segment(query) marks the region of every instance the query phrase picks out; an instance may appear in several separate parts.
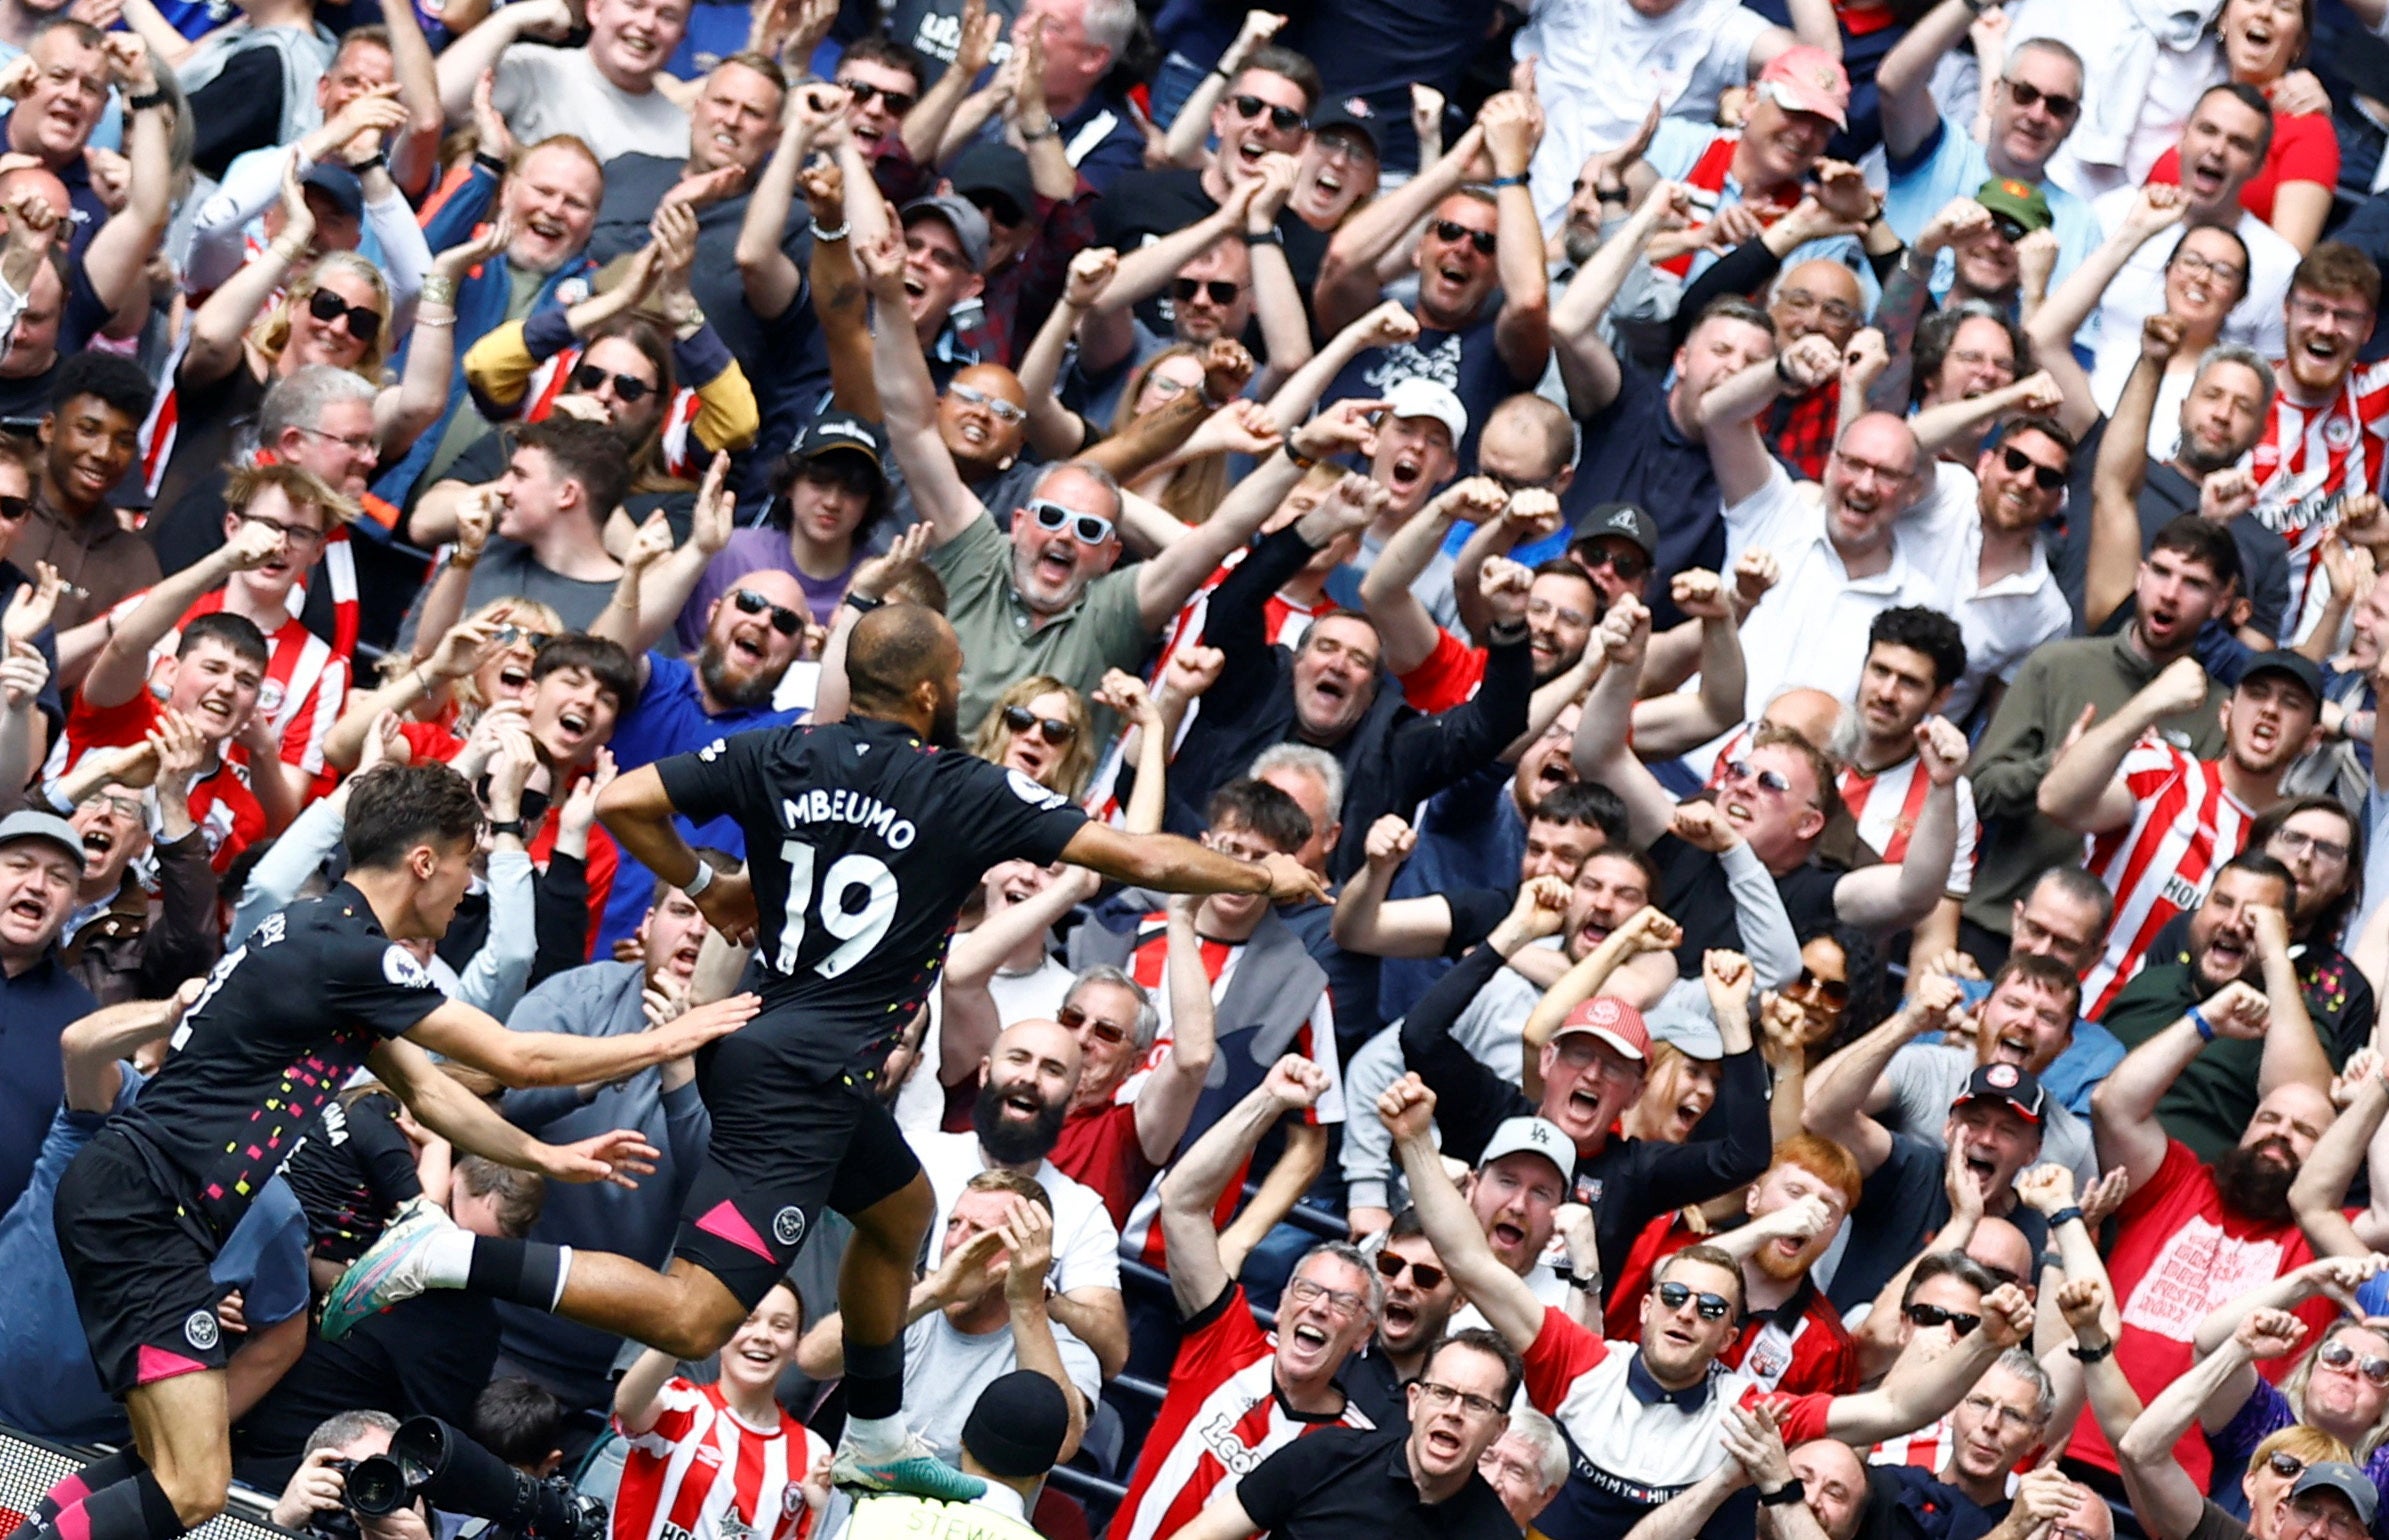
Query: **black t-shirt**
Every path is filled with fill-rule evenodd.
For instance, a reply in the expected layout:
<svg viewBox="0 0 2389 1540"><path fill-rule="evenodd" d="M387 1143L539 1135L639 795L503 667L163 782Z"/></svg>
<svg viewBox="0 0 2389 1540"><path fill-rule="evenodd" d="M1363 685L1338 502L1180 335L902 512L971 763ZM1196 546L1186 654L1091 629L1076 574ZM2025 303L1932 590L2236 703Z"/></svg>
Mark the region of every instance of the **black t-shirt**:
<svg viewBox="0 0 2389 1540"><path fill-rule="evenodd" d="M823 1075L872 1066L938 978L958 910L989 867L1012 858L1051 864L1087 820L1082 808L1030 779L959 751L928 747L903 725L859 716L838 724L745 732L655 764L674 809L697 824L726 815L745 832L748 866L763 930L750 976L764 998L764 1014L745 1030L765 1034L791 1063Z"/></svg>
<svg viewBox="0 0 2389 1540"><path fill-rule="evenodd" d="M1323 407L1351 398L1380 399L1399 381L1421 377L1452 389L1466 409L1468 430L1456 447L1462 468L1474 468L1483 425L1499 402L1536 384L1536 379L1515 379L1496 342L1497 307L1463 330L1423 328L1415 341L1391 347L1364 350L1341 370L1320 398Z"/></svg>
<svg viewBox="0 0 2389 1540"><path fill-rule="evenodd" d="M1520 1532L1490 1485L1474 1470L1454 1495L1432 1506L1422 1501L1410 1474L1406 1450L1410 1428L1399 1424L1384 1429L1324 1428L1297 1439L1268 1456L1239 1481L1235 1497L1261 1531L1277 1540L1341 1540L1364 1533L1376 1540L1513 1540Z"/></svg>
<svg viewBox="0 0 2389 1540"><path fill-rule="evenodd" d="M1949 1220L1950 1209L1945 1187L1947 1152L1938 1139L1895 1133L1888 1158L1865 1181L1860 1202L1851 1212L1847 1245L1826 1291L1836 1311L1846 1312L1873 1299ZM2033 1256L2045 1249L2049 1231L2044 1215L2026 1205L2016 1202L2003 1217L2022 1231Z"/></svg>
<svg viewBox="0 0 2389 1540"><path fill-rule="evenodd" d="M1652 902L1683 929L1683 941L1675 953L1684 977L1698 977L1704 951L1717 948L1745 951L1749 948L1739 929L1737 908L1719 858L1668 833L1655 840L1647 852L1660 869L1663 886ZM1834 911L1834 888L1845 872L1812 860L1775 880L1795 934L1830 921Z"/></svg>
<svg viewBox="0 0 2389 1540"><path fill-rule="evenodd" d="M336 1101L325 1109L320 1135L305 1142L283 1173L307 1217L311 1255L344 1265L353 1261L378 1236L394 1207L423 1193L411 1144L395 1121L396 1097L380 1090L346 1103Z"/></svg>
<svg viewBox="0 0 2389 1540"><path fill-rule="evenodd" d="M1685 437L1667 408L1667 383L1661 374L1623 361L1618 394L1608 406L1580 421L1583 450L1574 478L1562 496L1562 509L1571 525L1596 505L1617 500L1647 509L1658 526L1657 572L1668 575L1690 568L1723 571L1726 549L1722 498L1705 444ZM1674 625L1684 617L1675 609L1667 585L1654 582L1649 600L1655 628Z"/></svg>
<svg viewBox="0 0 2389 1540"><path fill-rule="evenodd" d="M137 1101L113 1123L165 1169L161 1172L220 1236L229 1233L255 1193L310 1137L322 1107L341 1091L376 1043L405 1033L446 1002L426 968L386 935L360 891L343 882L320 899L297 902L269 917L247 941L220 961L174 1035L171 1054Z"/></svg>
<svg viewBox="0 0 2389 1540"><path fill-rule="evenodd" d="M39 373L21 378L0 378L0 418L38 419L49 411L55 383L66 357L60 353L53 356L51 364Z"/></svg>

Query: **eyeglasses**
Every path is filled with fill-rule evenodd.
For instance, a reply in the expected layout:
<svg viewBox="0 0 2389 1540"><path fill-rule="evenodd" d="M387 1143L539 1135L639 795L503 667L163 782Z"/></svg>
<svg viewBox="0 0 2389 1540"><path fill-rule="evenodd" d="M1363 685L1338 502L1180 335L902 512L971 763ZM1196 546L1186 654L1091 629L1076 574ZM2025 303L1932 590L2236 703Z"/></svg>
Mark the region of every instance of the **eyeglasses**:
<svg viewBox="0 0 2389 1540"><path fill-rule="evenodd" d="M492 639L497 645L510 647L518 643L527 644L536 652L554 638L552 633L521 628L511 624L506 624L498 627L492 634Z"/></svg>
<svg viewBox="0 0 2389 1540"><path fill-rule="evenodd" d="M2319 1493L2311 1493L2304 1497L2292 1499L2289 1505L2292 1516L2306 1528L2306 1532L2344 1537L2344 1540L2361 1540L2370 1532L2352 1511L2322 1499Z"/></svg>
<svg viewBox="0 0 2389 1540"><path fill-rule="evenodd" d="M1846 1006L1850 997L1850 987L1846 980L1829 980L1820 978L1804 965L1796 980L1784 987L1784 993L1789 994L1796 991L1814 996L1833 1009L1838 1010Z"/></svg>
<svg viewBox="0 0 2389 1540"><path fill-rule="evenodd" d="M2345 863L2350 857L2350 848L2347 844L2321 839L2297 830L2283 828L2275 832L2269 844L2277 847L2293 858L2311 852L2319 859L2334 863Z"/></svg>
<svg viewBox="0 0 2389 1540"><path fill-rule="evenodd" d="M1084 1008L1074 1004L1065 1004L1056 1013L1056 1021L1075 1035L1083 1029L1098 1042L1108 1045L1116 1045L1127 1040L1129 1030L1116 1023L1088 1015Z"/></svg>
<svg viewBox="0 0 2389 1540"><path fill-rule="evenodd" d="M2267 1465L2275 1475L2287 1480L2294 1480L2304 1472L2306 1464L2302 1459L2284 1450L2276 1450L2267 1457Z"/></svg>
<svg viewBox="0 0 2389 1540"><path fill-rule="evenodd" d="M1499 1415L1504 1411L1502 1404L1489 1397L1422 1379L1413 1383L1423 1399L1431 1406L1444 1407L1456 1402L1472 1414L1488 1417Z"/></svg>
<svg viewBox="0 0 2389 1540"><path fill-rule="evenodd" d="M1589 1033L1572 1033L1558 1038L1552 1049L1561 1063L1572 1069L1587 1070L1593 1074L1620 1081L1630 1081L1641 1071L1641 1066L1618 1057L1603 1055L1598 1049L1595 1038Z"/></svg>
<svg viewBox="0 0 2389 1540"><path fill-rule="evenodd" d="M2205 274L2220 282L2237 286L2244 279L2245 271L2239 264L2223 259L2208 258L2198 253L2186 250L2177 250L2171 260L2189 274Z"/></svg>
<svg viewBox="0 0 2389 1540"><path fill-rule="evenodd" d="M2028 109L2036 105L2044 106L2050 115L2062 121L2071 120L2079 110L2080 100L2075 97L2046 92L2025 82L2010 78L2003 81L2011 98L2018 107Z"/></svg>
<svg viewBox="0 0 2389 1540"><path fill-rule="evenodd" d="M379 455L378 440L371 434L337 435L312 427L293 425L303 434L337 444L353 453Z"/></svg>
<svg viewBox="0 0 2389 1540"><path fill-rule="evenodd" d="M2022 474L2029 470L2037 486L2044 491L2056 491L2066 483L2067 472L2039 463L2014 446L2003 446L2002 457L2006 469L2012 474Z"/></svg>
<svg viewBox="0 0 2389 1540"><path fill-rule="evenodd" d="M272 530L294 546L312 546L324 540L324 531L242 511L235 514L240 521L258 525Z"/></svg>
<svg viewBox="0 0 2389 1540"><path fill-rule="evenodd" d="M82 810L102 810L116 817L137 821L145 817L146 807L141 798L101 791L85 797L77 807Z"/></svg>
<svg viewBox="0 0 2389 1540"><path fill-rule="evenodd" d="M2309 295L2295 294L2289 298L2288 307L2292 314L2311 320L2326 320L2348 327L2368 326L2372 318L2369 312L2358 308L2333 306Z"/></svg>
<svg viewBox="0 0 2389 1540"><path fill-rule="evenodd" d="M1024 510L1032 516L1038 528L1050 532L1059 532L1068 528L1081 545L1100 546L1112 538L1115 526L1108 518L1071 509L1057 502L1040 499L1029 502Z"/></svg>
<svg viewBox="0 0 2389 1540"><path fill-rule="evenodd" d="M2358 1373L2376 1387L2389 1385L2389 1358L2367 1355L2360 1358L2355 1349L2342 1340L2334 1340L2321 1345L2316 1355L2320 1362L2332 1369Z"/></svg>
<svg viewBox="0 0 2389 1540"><path fill-rule="evenodd" d="M1281 132L1291 133L1305 126L1306 116L1299 110L1265 101L1253 95L1239 95L1231 98L1231 105L1239 117L1247 121L1257 120L1266 113L1272 127Z"/></svg>
<svg viewBox="0 0 2389 1540"><path fill-rule="evenodd" d="M643 399L656 387L637 377L611 372L589 363L582 363L572 373L570 381L573 391L591 394L611 382L616 398L625 404L634 404Z"/></svg>
<svg viewBox="0 0 2389 1540"><path fill-rule="evenodd" d="M1448 1276L1444 1269L1432 1264L1412 1261L1389 1250L1378 1253L1375 1265L1379 1274L1390 1282L1398 1282L1407 1270L1418 1289L1431 1292L1440 1286Z"/></svg>
<svg viewBox="0 0 2389 1540"><path fill-rule="evenodd" d="M1355 1293L1327 1288L1310 1279L1297 1277L1286 1285L1285 1297L1300 1305L1325 1304L1333 1314L1346 1318L1359 1316L1366 1308L1366 1299Z"/></svg>
<svg viewBox="0 0 2389 1540"><path fill-rule="evenodd" d="M1637 551L1620 549L1595 543L1588 543L1576 549L1576 559L1589 573L1607 566L1620 581L1631 582L1639 580L1651 570L1651 559Z"/></svg>
<svg viewBox="0 0 2389 1540"><path fill-rule="evenodd" d="M1026 408L993 396L967 384L957 383L948 386L951 396L965 405L983 408L1000 421L1009 424L1016 424L1026 421L1028 414Z"/></svg>
<svg viewBox="0 0 2389 1540"><path fill-rule="evenodd" d="M1731 780L1751 782L1769 793L1780 796L1789 796L1793 789L1787 777L1775 770L1754 768L1747 760L1733 759L1723 765L1724 777Z"/></svg>
<svg viewBox="0 0 2389 1540"><path fill-rule="evenodd" d="M29 497L14 496L0 496L0 522L19 523L30 517L35 506Z"/></svg>
<svg viewBox="0 0 2389 1540"><path fill-rule="evenodd" d="M1673 1281L1659 1283L1657 1290L1661 1304L1669 1311L1680 1311L1688 1301L1695 1303L1697 1313L1701 1319L1714 1322L1725 1318L1733 1308L1731 1302L1721 1295L1709 1292L1695 1293L1687 1284Z"/></svg>
<svg viewBox="0 0 2389 1540"><path fill-rule="evenodd" d="M1243 286L1233 281L1221 279L1202 280L1179 278L1172 282L1172 295L1178 303L1190 303L1200 295L1207 297L1212 304L1225 307L1234 303L1242 292Z"/></svg>
<svg viewBox="0 0 2389 1540"><path fill-rule="evenodd" d="M733 591L731 598L740 612L750 615L769 613L771 626L782 635L793 636L801 632L805 617L793 609L773 603L765 596L750 589L742 588Z"/></svg>
<svg viewBox="0 0 2389 1540"><path fill-rule="evenodd" d="M1981 1323L1981 1315L1950 1311L1940 1306L1918 1302L1904 1306L1903 1314L1911 1325L1928 1329L1938 1328L1946 1325L1951 1328L1955 1336L1962 1338L1972 1333Z"/></svg>
<svg viewBox="0 0 2389 1540"><path fill-rule="evenodd" d="M1013 705L1003 708L1002 720L1005 727L1015 735L1024 734L1035 729L1050 746L1065 747L1075 738L1076 726L1066 719L1037 716L1025 706Z"/></svg>
<svg viewBox="0 0 2389 1540"><path fill-rule="evenodd" d="M1497 246L1497 232L1480 230L1449 220L1436 220L1431 227L1438 239L1450 245L1466 240L1482 255L1493 256Z"/></svg>
<svg viewBox="0 0 2389 1540"><path fill-rule="evenodd" d="M856 105L867 105L875 99L883 103L890 114L899 117L906 115L918 103L918 97L913 94L881 88L859 80L839 80L836 85L847 92Z"/></svg>
<svg viewBox="0 0 2389 1540"><path fill-rule="evenodd" d="M1777 300L1787 308L1799 311L1814 310L1828 322L1837 325L1855 325L1861 318L1861 312L1841 299L1821 299L1805 289L1792 288L1779 291Z"/></svg>
<svg viewBox="0 0 2389 1540"><path fill-rule="evenodd" d="M1526 610L1529 620L1554 620L1561 624L1579 627L1589 627L1592 619L1579 610L1563 607L1545 599L1531 599Z"/></svg>
<svg viewBox="0 0 2389 1540"><path fill-rule="evenodd" d="M358 343L370 345L378 335L382 324L382 317L378 311L368 306L351 306L336 292L319 288L312 293L308 302L309 314L319 321L328 322L345 318L346 329Z"/></svg>

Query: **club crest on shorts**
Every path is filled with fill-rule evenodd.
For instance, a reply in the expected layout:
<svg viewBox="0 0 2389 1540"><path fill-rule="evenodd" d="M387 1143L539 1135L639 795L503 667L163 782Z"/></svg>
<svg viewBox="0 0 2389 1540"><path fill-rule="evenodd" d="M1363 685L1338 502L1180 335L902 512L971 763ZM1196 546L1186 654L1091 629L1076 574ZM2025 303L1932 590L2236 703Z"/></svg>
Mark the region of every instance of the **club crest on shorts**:
<svg viewBox="0 0 2389 1540"><path fill-rule="evenodd" d="M192 1312L184 1323L183 1334L193 1348L202 1352L213 1350L219 1339L219 1322L212 1309L200 1309Z"/></svg>
<svg viewBox="0 0 2389 1540"><path fill-rule="evenodd" d="M775 1240L782 1246L795 1246L802 1240L805 1230L805 1218L801 1207L790 1205L777 1210L772 1220L772 1232Z"/></svg>

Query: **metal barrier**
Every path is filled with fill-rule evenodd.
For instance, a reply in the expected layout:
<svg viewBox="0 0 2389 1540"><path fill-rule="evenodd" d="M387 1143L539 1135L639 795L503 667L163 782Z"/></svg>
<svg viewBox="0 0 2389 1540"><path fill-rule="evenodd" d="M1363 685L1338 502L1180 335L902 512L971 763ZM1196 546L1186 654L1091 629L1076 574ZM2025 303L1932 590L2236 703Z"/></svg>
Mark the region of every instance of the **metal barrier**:
<svg viewBox="0 0 2389 1540"><path fill-rule="evenodd" d="M98 1457L100 1450L76 1450L0 1426L0 1537L18 1529L51 1488ZM195 1540L292 1540L292 1535L267 1521L272 1499L236 1485L225 1512L191 1533Z"/></svg>

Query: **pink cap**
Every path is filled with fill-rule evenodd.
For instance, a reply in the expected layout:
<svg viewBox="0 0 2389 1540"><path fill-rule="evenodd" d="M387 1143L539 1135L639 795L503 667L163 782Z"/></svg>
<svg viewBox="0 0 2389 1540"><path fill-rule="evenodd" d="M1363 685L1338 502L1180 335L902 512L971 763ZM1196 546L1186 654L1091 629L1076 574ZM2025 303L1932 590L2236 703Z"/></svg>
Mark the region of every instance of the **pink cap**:
<svg viewBox="0 0 2389 1540"><path fill-rule="evenodd" d="M1761 89L1774 86L1773 98L1783 109L1817 114L1846 129L1851 87L1842 63L1820 48L1802 45L1787 49L1766 65L1759 78Z"/></svg>
<svg viewBox="0 0 2389 1540"><path fill-rule="evenodd" d="M1651 1038L1640 1012L1631 1004L1615 997L1598 996L1581 1003L1572 1010L1554 1034L1554 1040L1573 1033L1590 1033L1630 1060L1642 1062L1649 1058Z"/></svg>

